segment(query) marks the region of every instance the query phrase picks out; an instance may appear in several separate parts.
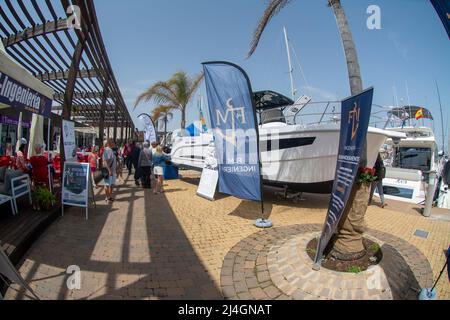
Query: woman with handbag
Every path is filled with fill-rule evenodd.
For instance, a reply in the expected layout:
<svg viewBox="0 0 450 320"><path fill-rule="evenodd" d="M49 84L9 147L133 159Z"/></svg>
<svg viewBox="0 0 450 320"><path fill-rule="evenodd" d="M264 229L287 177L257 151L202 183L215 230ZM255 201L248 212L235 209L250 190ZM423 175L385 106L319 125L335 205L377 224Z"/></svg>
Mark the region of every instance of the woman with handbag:
<svg viewBox="0 0 450 320"><path fill-rule="evenodd" d="M115 145L114 140L110 138L107 140L107 144L104 150L102 159L103 161L102 175L104 180L105 186L106 197L105 201L108 203L112 203L115 199L113 197L113 188L116 183L116 175L117 161L113 149Z"/></svg>

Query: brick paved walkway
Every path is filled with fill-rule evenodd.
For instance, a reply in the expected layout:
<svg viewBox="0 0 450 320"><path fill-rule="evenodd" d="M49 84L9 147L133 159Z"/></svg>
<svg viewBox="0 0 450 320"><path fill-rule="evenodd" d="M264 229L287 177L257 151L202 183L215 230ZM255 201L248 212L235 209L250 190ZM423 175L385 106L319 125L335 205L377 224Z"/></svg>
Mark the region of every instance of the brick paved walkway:
<svg viewBox="0 0 450 320"><path fill-rule="evenodd" d="M105 204L103 195L97 195L97 210L91 212L89 221L84 221L84 211L74 208L51 226L29 251L20 269L21 273L42 299L218 299L231 296L221 289L227 284L221 282L221 273L227 254L243 240L260 232L252 224L259 212L259 204L220 195L215 202L210 202L195 195L198 179L186 178L182 180L168 181L165 194L155 196L149 191L136 188L131 179L119 187L116 202L112 205ZM377 231L394 236L409 245L427 259L435 277L444 264L444 251L450 243L450 222L434 219L427 219L413 212L402 212L371 206L366 215L368 225L373 231L373 236L379 238ZM322 225L328 205L328 196L305 195L306 201L296 204L286 200L276 200L272 192L266 191L266 213L273 220L275 227L274 232L280 228L296 228L306 225ZM69 265L78 265L81 270L81 290L68 290L66 284L68 277L66 270ZM444 278L438 286L439 298L450 299L450 285ZM29 299L23 291L14 286L7 293L7 299ZM429 232L427 240L413 235L417 228ZM263 292L274 298L276 286L274 286ZM422 276L430 277L429 270ZM183 172L187 177L191 172ZM267 278L267 274L260 275Z"/></svg>
<svg viewBox="0 0 450 320"><path fill-rule="evenodd" d="M313 262L307 254L306 249L309 240L319 237L322 226L318 224L312 225L299 225L275 228L252 235L243 240L230 250L224 260L221 276L222 291L227 299L276 299L285 300L289 299L304 300L320 299L385 300L416 300L420 288L433 286L432 271L426 257L418 250L407 242L396 237L379 231L370 230L365 234L381 246L383 257L380 264L358 274L336 272L323 268L318 272L312 270Z"/></svg>

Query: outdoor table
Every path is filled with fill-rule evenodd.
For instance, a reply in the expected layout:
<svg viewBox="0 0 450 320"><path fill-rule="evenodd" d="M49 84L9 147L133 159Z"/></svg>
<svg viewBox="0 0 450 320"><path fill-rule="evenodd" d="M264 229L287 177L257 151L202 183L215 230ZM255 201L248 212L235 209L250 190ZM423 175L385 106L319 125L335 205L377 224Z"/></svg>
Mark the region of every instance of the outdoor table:
<svg viewBox="0 0 450 320"><path fill-rule="evenodd" d="M0 194L0 205L5 203L9 201L10 203L13 215L17 215L16 214L13 204L12 199L13 198L6 195Z"/></svg>

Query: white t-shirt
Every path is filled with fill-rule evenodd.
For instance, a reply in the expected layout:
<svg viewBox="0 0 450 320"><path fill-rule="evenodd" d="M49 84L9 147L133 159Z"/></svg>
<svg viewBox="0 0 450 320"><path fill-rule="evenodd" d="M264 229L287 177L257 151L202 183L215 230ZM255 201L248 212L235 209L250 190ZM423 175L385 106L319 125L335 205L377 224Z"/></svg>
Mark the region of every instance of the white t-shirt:
<svg viewBox="0 0 450 320"><path fill-rule="evenodd" d="M115 178L117 169L116 166L116 157L113 150L109 147L106 147L104 150L103 157L103 161L106 161L109 167L111 168L112 174Z"/></svg>

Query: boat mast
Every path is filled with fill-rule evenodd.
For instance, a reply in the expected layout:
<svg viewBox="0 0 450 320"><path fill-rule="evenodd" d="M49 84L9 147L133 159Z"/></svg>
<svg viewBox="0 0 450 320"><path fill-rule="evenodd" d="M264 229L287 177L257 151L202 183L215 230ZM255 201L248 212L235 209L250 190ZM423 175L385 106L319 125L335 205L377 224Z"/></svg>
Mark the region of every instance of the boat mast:
<svg viewBox="0 0 450 320"><path fill-rule="evenodd" d="M288 36L287 33L286 27L283 27L285 39L289 67L289 71L291 86L291 93L293 101L295 102L295 98L296 92L294 84L293 73L293 69L291 59L290 49Z"/></svg>
<svg viewBox="0 0 450 320"><path fill-rule="evenodd" d="M440 93L438 85L437 80L435 80L437 92L438 94L439 103L440 107L441 121L442 139L442 147L444 148L441 150L445 152L445 133L444 128L443 113L441 99Z"/></svg>

